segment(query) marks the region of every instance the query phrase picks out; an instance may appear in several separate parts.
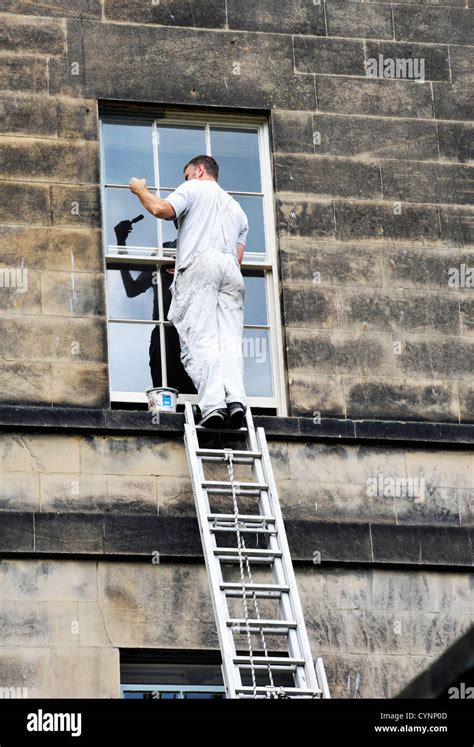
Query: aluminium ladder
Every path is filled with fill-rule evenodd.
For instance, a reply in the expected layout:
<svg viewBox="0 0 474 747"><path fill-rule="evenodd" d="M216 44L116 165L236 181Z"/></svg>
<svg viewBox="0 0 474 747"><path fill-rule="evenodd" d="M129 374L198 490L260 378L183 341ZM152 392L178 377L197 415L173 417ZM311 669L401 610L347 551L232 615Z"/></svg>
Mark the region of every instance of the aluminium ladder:
<svg viewBox="0 0 474 747"><path fill-rule="evenodd" d="M195 424L192 405L188 399L185 404L185 444L221 653L223 677L227 698L330 698L322 658L317 658L314 666L285 530L264 429L254 427L251 411L247 406L244 428L231 430L215 429L215 433L246 434L246 450L205 448L199 444L199 434L209 434L213 431ZM221 462L226 465L229 481L206 480L204 467L205 462ZM210 502L215 496L231 498L231 513L213 512ZM238 464L251 465L253 481L236 481L233 467ZM269 654L266 635L285 644L284 654ZM270 603L278 607L278 616L261 616L260 607ZM243 613L241 617L231 616L229 602L240 599ZM250 513L240 513L238 499L251 500L254 510ZM231 564L237 567L238 580L225 581L225 570ZM262 567L272 573L265 583L254 582L254 577Z"/></svg>

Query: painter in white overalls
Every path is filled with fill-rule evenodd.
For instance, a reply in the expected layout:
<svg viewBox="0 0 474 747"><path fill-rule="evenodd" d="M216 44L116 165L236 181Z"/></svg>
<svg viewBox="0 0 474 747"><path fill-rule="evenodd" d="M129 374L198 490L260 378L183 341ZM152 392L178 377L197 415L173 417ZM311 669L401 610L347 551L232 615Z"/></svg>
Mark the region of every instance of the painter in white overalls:
<svg viewBox="0 0 474 747"><path fill-rule="evenodd" d="M236 402L247 405L244 384L244 367L242 349L244 310L244 282L238 258L238 244L242 254L248 231L248 220L240 205L213 179L189 178L165 199L172 205L179 222L175 276L171 286L172 300L167 318L176 327L180 339L182 364L198 390L198 403L203 417L215 410Z"/></svg>
<svg viewBox="0 0 474 747"><path fill-rule="evenodd" d="M165 199L147 189L145 179L133 177L129 185L131 191L151 214L163 220L178 220L178 238L174 280L171 286L172 300L167 318L177 329L180 340L182 364L197 389L202 418L201 423L209 427L222 425L225 417L231 428L240 428L247 404L244 386L244 370L242 350L244 303L244 283L240 268L248 231L247 217L238 203L217 184L219 165L210 155L199 155L188 162L184 168L185 181Z"/></svg>

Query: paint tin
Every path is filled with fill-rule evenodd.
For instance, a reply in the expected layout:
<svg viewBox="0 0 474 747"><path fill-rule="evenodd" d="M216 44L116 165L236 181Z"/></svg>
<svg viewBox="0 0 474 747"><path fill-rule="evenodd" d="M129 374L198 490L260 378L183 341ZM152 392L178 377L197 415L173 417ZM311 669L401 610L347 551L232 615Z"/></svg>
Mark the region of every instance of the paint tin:
<svg viewBox="0 0 474 747"><path fill-rule="evenodd" d="M146 389L146 393L148 400L148 410L154 413L165 412L176 412L178 395L179 393L177 389L166 387L150 387Z"/></svg>

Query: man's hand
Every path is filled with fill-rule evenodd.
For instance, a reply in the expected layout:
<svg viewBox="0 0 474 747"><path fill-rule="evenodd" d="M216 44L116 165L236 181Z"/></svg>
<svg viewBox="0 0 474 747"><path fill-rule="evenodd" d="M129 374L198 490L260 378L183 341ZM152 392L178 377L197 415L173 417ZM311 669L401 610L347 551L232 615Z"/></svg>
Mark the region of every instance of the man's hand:
<svg viewBox="0 0 474 747"><path fill-rule="evenodd" d="M129 187L132 193L137 194L141 190L145 188L146 190L146 179L138 179L140 178L133 177L129 183Z"/></svg>

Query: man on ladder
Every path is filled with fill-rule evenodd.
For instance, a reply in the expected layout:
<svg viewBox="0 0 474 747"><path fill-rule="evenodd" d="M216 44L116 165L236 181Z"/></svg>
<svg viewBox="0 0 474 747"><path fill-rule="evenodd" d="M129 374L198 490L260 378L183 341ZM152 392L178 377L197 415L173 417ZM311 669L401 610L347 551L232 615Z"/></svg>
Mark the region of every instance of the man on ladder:
<svg viewBox="0 0 474 747"><path fill-rule="evenodd" d="M167 319L175 325L180 339L182 364L198 390L198 402L202 416L200 424L207 428L242 428L247 405L244 383L244 368L242 345L245 288L240 266L242 261L249 227L247 217L237 201L217 184L219 165L211 156L199 155L188 162L184 168L185 181L164 200L151 193L146 187L145 179L132 178L129 189L138 197L145 208L156 217L166 220L178 219L178 234L175 276L171 286L172 300Z"/></svg>

